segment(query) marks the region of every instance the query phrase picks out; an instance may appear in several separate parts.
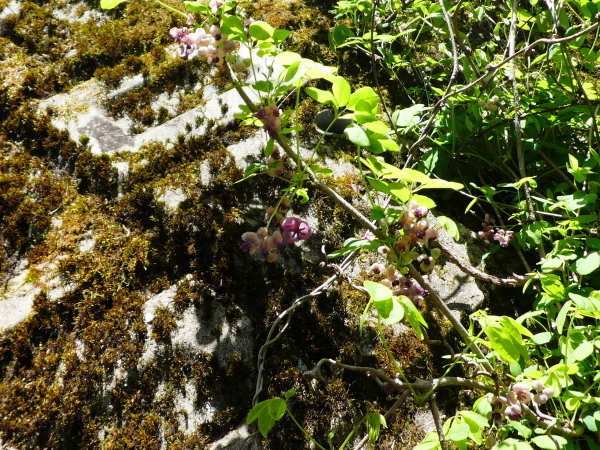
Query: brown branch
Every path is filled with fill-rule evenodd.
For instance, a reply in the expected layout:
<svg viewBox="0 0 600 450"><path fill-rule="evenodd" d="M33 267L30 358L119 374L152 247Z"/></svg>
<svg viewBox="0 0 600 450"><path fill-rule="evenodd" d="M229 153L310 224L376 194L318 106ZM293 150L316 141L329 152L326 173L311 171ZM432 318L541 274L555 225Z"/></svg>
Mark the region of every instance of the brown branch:
<svg viewBox="0 0 600 450"><path fill-rule="evenodd" d="M439 440L442 450L448 450L448 445L446 441L441 421L440 413L439 412L434 393L429 399L429 406L432 413L433 419L435 425Z"/></svg>
<svg viewBox="0 0 600 450"><path fill-rule="evenodd" d="M446 256L451 261L458 266L461 270L474 278L489 282L495 285L507 287L514 287L522 285L527 281L528 277L520 275L513 275L513 277L505 278L500 278L486 273L472 266L465 261L453 254L451 250L438 240L432 242L433 246L439 248Z"/></svg>

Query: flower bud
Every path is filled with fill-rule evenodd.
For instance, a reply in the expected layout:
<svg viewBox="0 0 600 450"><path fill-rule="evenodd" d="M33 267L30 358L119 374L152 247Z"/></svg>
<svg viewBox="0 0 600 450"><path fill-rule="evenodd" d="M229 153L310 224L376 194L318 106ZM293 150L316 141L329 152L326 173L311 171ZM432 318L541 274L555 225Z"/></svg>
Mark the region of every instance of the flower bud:
<svg viewBox="0 0 600 450"><path fill-rule="evenodd" d="M532 383L532 388L538 391L542 391L544 388L544 387L543 383L539 380L534 380Z"/></svg>
<svg viewBox="0 0 600 450"><path fill-rule="evenodd" d="M548 388L550 387L542 389L542 393L544 394L549 398L553 397L555 394L555 392L553 388Z"/></svg>

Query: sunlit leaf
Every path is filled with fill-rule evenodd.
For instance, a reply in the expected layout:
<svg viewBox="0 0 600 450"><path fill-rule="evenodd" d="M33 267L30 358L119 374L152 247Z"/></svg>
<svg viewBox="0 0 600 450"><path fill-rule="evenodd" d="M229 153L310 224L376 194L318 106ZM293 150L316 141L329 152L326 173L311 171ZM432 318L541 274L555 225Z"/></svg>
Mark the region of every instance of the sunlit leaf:
<svg viewBox="0 0 600 450"><path fill-rule="evenodd" d="M100 5L102 9L112 9L119 5L121 3L127 1L125 0L101 0Z"/></svg>
<svg viewBox="0 0 600 450"><path fill-rule="evenodd" d="M600 254L597 252L592 252L586 256L577 260L572 266L572 269L576 272L581 275L587 275L597 270L600 266Z"/></svg>
<svg viewBox="0 0 600 450"><path fill-rule="evenodd" d="M253 21L249 26L249 32L251 37L257 40L265 40L269 39L273 36L274 30L272 26L265 22L261 21Z"/></svg>
<svg viewBox="0 0 600 450"><path fill-rule="evenodd" d="M383 285L384 284L366 280L368 281L364 281L364 286L373 301L381 301L391 299L393 295L392 291L388 287Z"/></svg>

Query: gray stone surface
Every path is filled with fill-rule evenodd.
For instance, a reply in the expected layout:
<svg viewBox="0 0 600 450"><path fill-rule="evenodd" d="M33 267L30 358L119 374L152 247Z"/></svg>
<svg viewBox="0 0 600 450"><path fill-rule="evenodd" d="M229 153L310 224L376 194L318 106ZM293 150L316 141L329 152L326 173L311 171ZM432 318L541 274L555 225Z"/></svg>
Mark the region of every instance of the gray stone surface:
<svg viewBox="0 0 600 450"><path fill-rule="evenodd" d="M28 280L29 272L26 260L22 260L10 279L5 283L0 291L0 331L14 327L24 320L29 314L33 305L34 298L40 291L39 287Z"/></svg>
<svg viewBox="0 0 600 450"><path fill-rule="evenodd" d="M441 264L437 265L425 278L437 292L452 311L458 316L463 312L468 314L477 310L485 299L485 295L472 277L466 274L456 265L449 261L442 259ZM474 232L457 223L460 235L459 242L455 241L442 227L438 238L446 247L450 248L453 254L471 264L470 260L481 260L481 254L485 253L484 244ZM427 218L433 225L438 222L431 213ZM484 266L478 268L483 270Z"/></svg>

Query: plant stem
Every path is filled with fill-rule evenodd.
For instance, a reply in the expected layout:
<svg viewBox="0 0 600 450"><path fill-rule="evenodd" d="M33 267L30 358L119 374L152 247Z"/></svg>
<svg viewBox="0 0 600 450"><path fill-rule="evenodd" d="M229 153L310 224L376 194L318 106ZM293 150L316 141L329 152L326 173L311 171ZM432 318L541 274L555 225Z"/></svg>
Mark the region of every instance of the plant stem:
<svg viewBox="0 0 600 450"><path fill-rule="evenodd" d="M320 449L323 450L327 450L326 448L322 446L304 429L296 419L293 415L288 407L286 407L286 412L299 429L300 429L306 438Z"/></svg>
<svg viewBox="0 0 600 450"><path fill-rule="evenodd" d="M160 0L153 0L155 1L160 5L165 8L177 14L181 15L187 19L188 15L185 13L181 11L166 4Z"/></svg>

